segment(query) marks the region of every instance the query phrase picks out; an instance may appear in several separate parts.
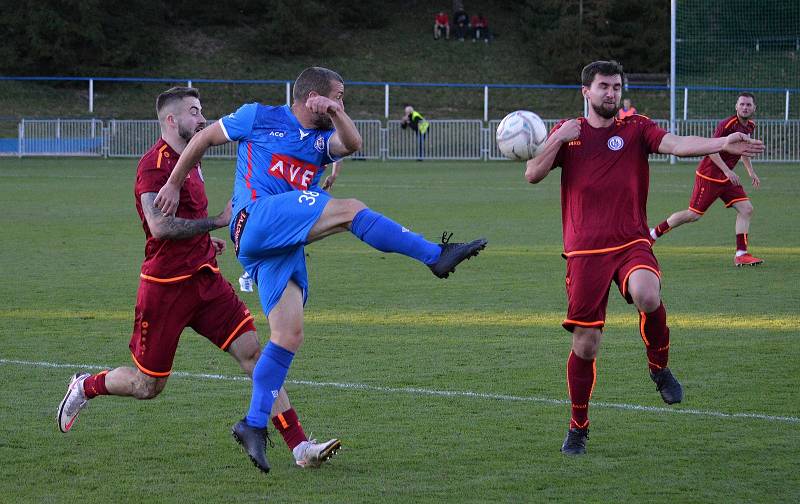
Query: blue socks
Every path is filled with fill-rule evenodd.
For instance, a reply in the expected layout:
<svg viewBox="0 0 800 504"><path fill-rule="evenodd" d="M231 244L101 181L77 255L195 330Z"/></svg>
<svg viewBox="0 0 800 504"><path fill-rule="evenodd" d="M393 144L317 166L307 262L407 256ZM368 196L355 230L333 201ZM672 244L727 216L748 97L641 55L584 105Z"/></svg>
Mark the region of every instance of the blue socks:
<svg viewBox="0 0 800 504"><path fill-rule="evenodd" d="M366 208L357 213L351 224L351 232L361 240L378 250L389 253L399 253L416 259L427 265L434 264L441 254L441 246L424 239L422 235L411 232L390 219L370 209Z"/></svg>
<svg viewBox="0 0 800 504"><path fill-rule="evenodd" d="M295 354L270 341L264 348L253 371L253 386L250 407L245 420L250 427L265 428L268 424L272 406L285 380L294 355Z"/></svg>

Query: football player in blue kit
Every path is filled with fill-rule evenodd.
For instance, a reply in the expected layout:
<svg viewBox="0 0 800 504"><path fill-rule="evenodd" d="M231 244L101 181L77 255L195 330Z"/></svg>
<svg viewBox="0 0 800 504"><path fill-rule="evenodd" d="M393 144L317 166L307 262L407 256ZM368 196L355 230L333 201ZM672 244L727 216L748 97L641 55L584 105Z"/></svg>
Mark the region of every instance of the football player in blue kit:
<svg viewBox="0 0 800 504"><path fill-rule="evenodd" d="M312 66L303 71L294 83L292 106L266 106L256 103L247 104L195 135L184 151L167 182L158 193L154 204L165 214L172 214L177 206L179 190L188 172L211 146L238 140L238 155L233 194L233 217L230 226L234 249L241 264L258 285L260 299L272 333L253 371L253 389L249 411L243 420L234 425L233 434L256 466L263 472L270 471L265 451L266 428L274 399L283 384L294 356L304 339L303 312L308 286L304 246L336 233L348 231L377 250L402 254L422 262L439 278L446 278L460 262L478 254L487 244L485 238L466 243L451 243L446 235L439 244L428 241L354 199L335 199L319 186L325 166L361 149L362 138L343 106L344 82L335 71Z"/></svg>

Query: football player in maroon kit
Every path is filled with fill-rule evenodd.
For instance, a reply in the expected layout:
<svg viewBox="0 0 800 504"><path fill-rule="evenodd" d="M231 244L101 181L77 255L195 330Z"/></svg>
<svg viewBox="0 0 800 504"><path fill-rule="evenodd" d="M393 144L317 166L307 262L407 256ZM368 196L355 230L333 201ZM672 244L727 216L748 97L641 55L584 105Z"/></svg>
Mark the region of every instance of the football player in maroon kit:
<svg viewBox="0 0 800 504"><path fill-rule="evenodd" d="M703 158L696 171L694 186L688 209L673 213L666 220L650 230L651 237L655 240L676 227L699 220L710 206L718 199L722 200L726 208L732 207L738 211L735 226L736 240L736 249L734 259L734 266L753 266L761 264L763 260L748 253L748 232L753 211L753 207L742 185L740 178L733 170L741 157L754 188L760 188L760 180L753 168L749 157L723 153L711 154ZM751 119L756 109L754 94L743 92L738 97L735 107L736 113L720 122L714 132L714 137L723 137L735 132L752 135L755 129L755 124Z"/></svg>
<svg viewBox="0 0 800 504"><path fill-rule="evenodd" d="M133 332L129 346L135 367L120 367L95 374L79 372L71 378L67 392L58 409L57 421L61 432L68 432L89 400L101 395L131 396L137 399L153 399L164 389L170 374L180 335L186 327L190 327L237 360L242 369L250 376L260 355L260 343L251 313L219 271L215 257L226 250L226 242L209 234L211 230L228 226L231 218L231 203L216 217L208 217L208 205L200 163L194 166L181 189L178 207L174 215L165 215L154 206L155 195L165 183L190 139L206 125L197 89L191 88L172 88L158 96L156 106L162 136L139 161L134 191L136 207L146 236L145 255L141 270ZM285 391L281 388L270 415L300 467L317 467L340 448L340 440L332 439L324 443L308 440Z"/></svg>
<svg viewBox="0 0 800 504"><path fill-rule="evenodd" d="M647 225L646 208L649 184L648 154L659 153L683 156L703 155L723 151L736 155L754 155L763 151L763 143L740 132L714 139L669 134L645 116L639 114L617 120L623 80L623 68L615 61L598 61L585 66L581 75L583 96L590 103L588 117L561 121L553 129L539 154L527 162L525 175L528 183L537 184L555 168L561 167L561 203L568 311L562 326L572 333L572 344L567 363L568 388L572 407L569 429L561 450L565 454L585 454L589 426L588 407L596 376L596 356L601 342L610 284L614 280L626 301L635 305L640 315L639 331L645 345L650 375L665 402L671 404L681 402L683 389L668 368L669 333L664 305L661 301L659 265L651 249L652 242Z"/></svg>

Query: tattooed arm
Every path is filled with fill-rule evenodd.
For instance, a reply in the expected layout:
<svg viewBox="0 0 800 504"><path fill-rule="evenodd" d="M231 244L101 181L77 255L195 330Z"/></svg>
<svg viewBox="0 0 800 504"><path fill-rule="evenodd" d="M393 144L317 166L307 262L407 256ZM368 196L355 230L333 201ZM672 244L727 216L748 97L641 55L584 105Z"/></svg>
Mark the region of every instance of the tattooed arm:
<svg viewBox="0 0 800 504"><path fill-rule="evenodd" d="M157 193L143 193L140 198L144 215L148 226L154 238L158 239L181 240L205 233L218 228L228 226L231 216L231 201L227 203L225 210L217 216L200 219L186 219L164 214L156 207L154 203Z"/></svg>

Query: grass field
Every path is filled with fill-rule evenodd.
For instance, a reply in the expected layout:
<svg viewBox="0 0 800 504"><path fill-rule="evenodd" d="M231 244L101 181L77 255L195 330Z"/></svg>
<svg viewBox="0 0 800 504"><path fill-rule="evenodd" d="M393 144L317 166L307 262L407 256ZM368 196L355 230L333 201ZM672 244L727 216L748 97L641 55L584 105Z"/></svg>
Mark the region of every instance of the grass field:
<svg viewBox="0 0 800 504"><path fill-rule="evenodd" d="M800 314L800 233L798 227L798 166L757 164L764 188L751 192L756 212L751 234L752 251L767 260L761 268L732 268L734 214L717 203L699 223L673 231L654 246L664 273L663 293L672 331L671 367L685 386L685 402L666 408L649 379L635 312L613 290L590 416L593 422L587 457L566 458L558 452L569 418L564 370L571 338L559 327L565 311L557 176L531 188L523 182L521 166L508 163L347 163L334 195L357 198L432 239L447 228L460 240L485 234L490 247L444 282L410 259L375 252L347 233L308 247L311 291L306 311L306 341L294 363L286 386L306 429L319 438L341 437L345 449L319 471L297 469L280 438L269 454L274 469L267 477L254 469L229 435L230 426L246 411L250 388L233 360L187 329L173 366L176 371L161 397L147 402L105 397L94 400L68 435L59 433L54 416L70 375L78 370L131 364L127 349L144 240L132 201L135 160L67 159L0 159L0 220L4 233L0 294L0 502L569 502L800 502L800 351L798 345ZM653 164L649 211L652 224L686 205L693 178L693 165ZM221 208L231 189L231 162L219 161L203 165L212 212ZM231 282L241 273L230 251L220 261ZM259 311L255 294L242 295L253 311ZM263 340L268 335L263 314L256 319Z"/></svg>

